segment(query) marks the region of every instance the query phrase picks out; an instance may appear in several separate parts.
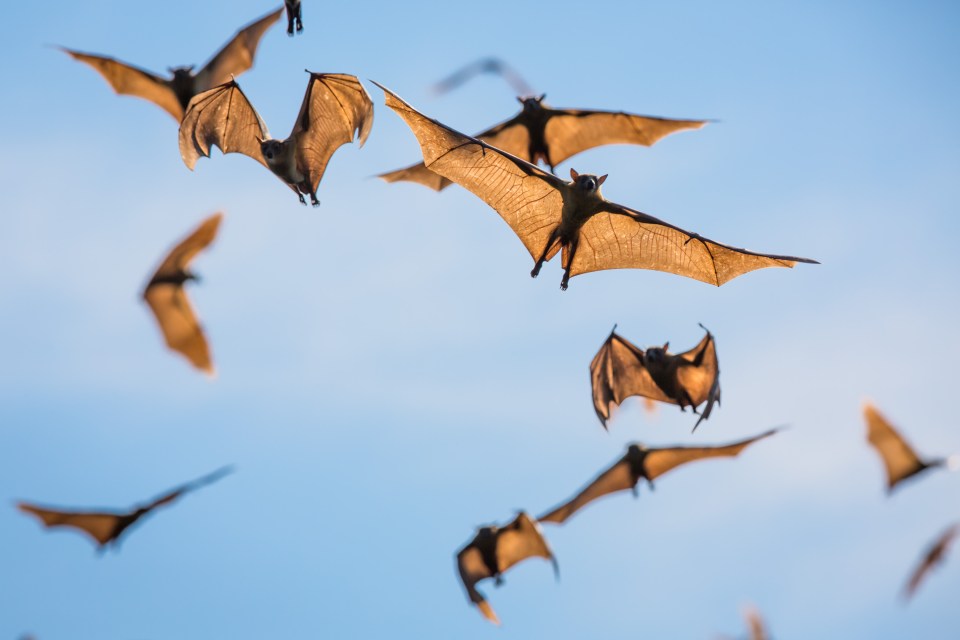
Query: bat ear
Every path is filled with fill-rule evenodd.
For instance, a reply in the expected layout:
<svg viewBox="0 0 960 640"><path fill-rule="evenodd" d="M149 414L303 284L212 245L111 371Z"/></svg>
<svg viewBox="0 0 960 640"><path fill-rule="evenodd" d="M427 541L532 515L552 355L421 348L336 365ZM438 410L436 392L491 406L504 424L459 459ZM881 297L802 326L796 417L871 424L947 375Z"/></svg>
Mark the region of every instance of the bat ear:
<svg viewBox="0 0 960 640"><path fill-rule="evenodd" d="M537 102L541 102L545 99L546 95L545 93L543 94L542 94L537 98Z"/></svg>
<svg viewBox="0 0 960 640"><path fill-rule="evenodd" d="M571 168L570 171L570 175L572 180L576 181L578 179L579 175L575 170L576 169Z"/></svg>
<svg viewBox="0 0 960 640"><path fill-rule="evenodd" d="M521 96L517 96L516 99L519 103L524 104L525 101L523 97Z"/></svg>
<svg viewBox="0 0 960 640"><path fill-rule="evenodd" d="M664 352L668 351L669 345L669 341L666 341L663 346L663 350Z"/></svg>
<svg viewBox="0 0 960 640"><path fill-rule="evenodd" d="M604 175L599 177L597 183L598 187L603 184L607 177L608 177L608 173Z"/></svg>

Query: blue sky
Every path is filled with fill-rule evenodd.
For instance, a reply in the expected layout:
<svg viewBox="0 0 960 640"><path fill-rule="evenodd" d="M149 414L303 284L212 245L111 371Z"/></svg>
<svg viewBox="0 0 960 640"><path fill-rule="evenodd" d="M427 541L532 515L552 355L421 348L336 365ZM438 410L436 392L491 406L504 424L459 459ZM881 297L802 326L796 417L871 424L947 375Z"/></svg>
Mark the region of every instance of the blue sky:
<svg viewBox="0 0 960 640"><path fill-rule="evenodd" d="M344 72L379 81L425 112L469 133L513 115L518 106L505 84L486 76L441 99L430 96L430 84L480 55L504 57L555 105L720 120L652 147L607 147L586 152L558 168L608 174L605 196L733 246L818 258L823 264L748 274L719 289L659 272L615 271L577 276L561 294L559 264L549 263L535 281L521 243L487 206L458 187L436 194L414 184L387 185L369 177L419 160L417 142L371 84L377 114L369 142L338 151L319 190L320 209L303 208L285 186L249 159L217 154L188 172L178 156L175 125L163 111L137 99L116 97L94 72L45 44L108 54L153 70L205 61L237 28L273 8L255 0L136 5L54 2L42 13L24 2L10 7L0 67L7 82L0 174L0 300L0 499L122 508L225 464L237 464L237 473L155 515L125 540L121 553L99 558L79 535L45 532L10 506L0 509L0 638L32 632L41 640L306 637L575 638L621 635L694 639L741 632L740 607L753 601L779 638L952 638L959 623L960 559L953 557L905 608L896 596L923 547L959 514L957 473L936 472L886 499L880 462L866 445L859 405L868 396L929 456L960 451L954 406L960 268L954 258L960 183L959 8L953 3L551 3L487 2L454 9L447 3L304 4L305 34L288 40L280 24L265 36L255 68L238 80L276 137L289 132L307 82L303 70ZM610 498L547 533L561 566L559 584L546 563L530 561L509 573L503 588L481 585L505 624L496 630L468 607L454 573L453 554L483 523L508 520L517 508L539 512L567 497L637 439L651 444L721 443L784 423L793 428L731 460L688 466L659 481L656 491ZM692 436L690 415L665 406L652 418L628 401L604 434L592 410L586 366L614 323L636 344L694 345L702 322L716 334L724 405ZM205 280L190 291L208 332L220 377L211 383L165 349L138 291L164 251L206 215L226 212L218 243L194 265Z"/></svg>

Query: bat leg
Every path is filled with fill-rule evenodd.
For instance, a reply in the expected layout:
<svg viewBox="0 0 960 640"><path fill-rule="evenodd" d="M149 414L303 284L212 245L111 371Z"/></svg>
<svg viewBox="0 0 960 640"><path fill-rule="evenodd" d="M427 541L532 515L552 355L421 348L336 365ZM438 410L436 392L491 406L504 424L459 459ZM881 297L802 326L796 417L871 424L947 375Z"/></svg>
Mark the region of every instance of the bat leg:
<svg viewBox="0 0 960 640"><path fill-rule="evenodd" d="M311 204L313 207L317 207L321 204L319 200L318 200L315 192L311 191L309 195L310 195L311 200Z"/></svg>
<svg viewBox="0 0 960 640"><path fill-rule="evenodd" d="M564 269L564 274L562 278L560 287L562 291L567 291L570 273L579 242L577 238L574 241L569 244L569 258Z"/></svg>
<svg viewBox="0 0 960 640"><path fill-rule="evenodd" d="M543 265L552 246L557 240L559 236L559 227L551 233L551 234L540 256L537 260L533 269L530 274L532 278L536 278L538 275Z"/></svg>
<svg viewBox="0 0 960 640"><path fill-rule="evenodd" d="M299 190L298 189L297 193L299 200L301 204L306 205L306 201L303 194L299 192Z"/></svg>
<svg viewBox="0 0 960 640"><path fill-rule="evenodd" d="M504 581L501 574L497 574L495 577L495 587L500 587L503 583Z"/></svg>
<svg viewBox="0 0 960 640"><path fill-rule="evenodd" d="M298 6L296 14L296 29L297 33L301 33L303 30L303 26L301 14L302 8L301 6Z"/></svg>
<svg viewBox="0 0 960 640"><path fill-rule="evenodd" d="M288 15L288 20L287 35L291 37L294 35L294 17Z"/></svg>

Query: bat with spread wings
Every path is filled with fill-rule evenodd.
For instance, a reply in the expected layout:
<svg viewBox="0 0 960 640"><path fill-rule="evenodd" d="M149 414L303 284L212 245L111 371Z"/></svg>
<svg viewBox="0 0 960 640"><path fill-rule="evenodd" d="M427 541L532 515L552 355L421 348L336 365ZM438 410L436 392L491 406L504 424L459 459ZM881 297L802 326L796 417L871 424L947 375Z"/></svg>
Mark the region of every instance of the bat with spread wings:
<svg viewBox="0 0 960 640"><path fill-rule="evenodd" d="M925 552L920 562L911 575L904 589L903 596L906 601L912 598L917 589L931 570L943 562L950 547L960 532L960 524L954 524L941 534Z"/></svg>
<svg viewBox="0 0 960 640"><path fill-rule="evenodd" d="M464 135L418 112L396 95L378 84L386 95L386 104L407 123L419 141L426 167L466 188L493 208L519 237L535 262L531 276L536 277L544 263L562 251L563 275L560 288L566 290L570 277L604 269L631 268L651 269L677 274L718 286L744 273L766 267L791 267L798 262L816 262L809 259L756 253L724 245L687 231L646 214L606 200L599 191L606 177L571 172L572 182L567 182L548 172L477 139Z"/></svg>
<svg viewBox="0 0 960 640"><path fill-rule="evenodd" d="M754 437L726 445L701 447L683 447L649 448L637 443L629 445L624 456L601 474L570 500L539 517L537 521L562 524L579 510L594 500L613 493L630 490L637 496L637 485L642 477L653 488L655 479L683 464L700 460L719 457L735 457L749 445L773 435L778 429L773 429Z"/></svg>
<svg viewBox="0 0 960 640"><path fill-rule="evenodd" d="M147 503L134 506L131 510L122 512L108 511L80 511L41 506L32 503L20 502L16 505L23 512L37 517L45 528L65 527L72 528L90 536L97 545L98 551L103 552L109 544L118 548L122 536L143 518L157 508L173 503L185 494L217 481L224 476L232 472L232 467L224 467L210 474L176 488Z"/></svg>
<svg viewBox="0 0 960 640"><path fill-rule="evenodd" d="M189 265L198 253L210 245L216 237L223 215L218 213L208 218L188 236L173 248L164 259L145 287L142 295L153 313L169 348L181 354L189 360L193 366L209 375L215 374L208 344L201 326L184 289L184 284L189 280L198 281L198 276L189 271Z"/></svg>
<svg viewBox="0 0 960 640"><path fill-rule="evenodd" d="M296 24L296 33L300 34L303 30L302 15L301 0L284 0L288 23L287 32L289 36L294 36L294 24Z"/></svg>
<svg viewBox="0 0 960 640"><path fill-rule="evenodd" d="M607 428L611 405L619 405L628 397L635 396L678 405L684 412L688 406L696 413L700 404L707 403L693 429L710 416L714 405L720 403L719 371L714 336L701 325L707 333L697 346L680 354L668 353L669 342L660 347L652 347L642 350L615 333L616 326L589 365L595 411L603 426Z"/></svg>
<svg viewBox="0 0 960 640"><path fill-rule="evenodd" d="M869 443L874 447L882 459L887 475L887 490L890 494L900 483L929 469L946 465L948 461L942 458L927 460L921 459L913 449L883 416L870 404L865 404L863 409L867 427L867 435Z"/></svg>
<svg viewBox="0 0 960 640"><path fill-rule="evenodd" d="M485 598L475 587L478 582L487 578L494 578L497 587L502 583L502 574L513 566L530 557L541 557L551 561L558 577L558 566L550 548L537 522L533 520L524 512L520 512L512 522L503 526L486 526L478 529L474 538L457 553L457 564L460 577L469 599L480 611L484 617L495 624L501 623L492 608Z"/></svg>
<svg viewBox="0 0 960 640"><path fill-rule="evenodd" d="M77 60L88 64L101 74L118 94L129 95L145 99L159 105L180 123L191 99L197 94L227 81L251 68L260 41L266 30L280 18L283 10L279 9L265 16L243 28L195 74L193 66L171 68L172 77L165 78L145 70L111 58L67 49L61 49Z"/></svg>
<svg viewBox="0 0 960 640"><path fill-rule="evenodd" d="M191 101L180 127L179 144L183 162L192 170L200 157L210 157L210 146L216 146L224 153L241 153L259 162L276 175L296 193L301 203L306 204L305 195L309 195L314 206L320 205L316 192L331 157L340 146L352 142L356 136L361 148L368 137L373 121L373 103L356 76L341 74L321 74L308 71L310 78L301 109L291 133L285 140L272 140L265 124L234 80L198 95Z"/></svg>

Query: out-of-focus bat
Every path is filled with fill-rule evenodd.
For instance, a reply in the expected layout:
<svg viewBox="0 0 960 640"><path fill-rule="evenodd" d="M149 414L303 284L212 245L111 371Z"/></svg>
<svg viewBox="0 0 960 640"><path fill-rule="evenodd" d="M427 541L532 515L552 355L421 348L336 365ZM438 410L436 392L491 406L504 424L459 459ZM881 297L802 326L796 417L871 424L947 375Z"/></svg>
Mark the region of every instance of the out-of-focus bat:
<svg viewBox="0 0 960 640"><path fill-rule="evenodd" d="M485 598L475 587L478 582L487 578L494 578L498 587L502 582L502 574L516 564L530 557L540 557L550 560L553 564L555 575L559 576L557 563L547 542L537 522L533 520L524 512L519 512L516 518L505 526L486 526L478 529L474 538L457 553L457 561L460 577L470 601L478 607L484 617L495 624L500 624L499 620L492 608Z"/></svg>
<svg viewBox="0 0 960 640"><path fill-rule="evenodd" d="M199 281L198 276L187 269L198 253L210 245L216 237L223 214L217 213L208 218L167 255L145 287L142 295L153 313L169 348L185 356L194 366L210 375L215 374L209 347L202 328L184 290L184 283L190 280Z"/></svg>
<svg viewBox="0 0 960 640"><path fill-rule="evenodd" d="M301 203L306 204L304 196L309 195L314 206L320 205L316 192L331 156L342 145L352 142L356 134L360 147L366 141L373 123L373 103L356 76L341 74L320 74L307 71L311 76L297 120L289 137L284 140L271 139L266 126L234 80L198 95L191 101L180 128L179 143L183 161L192 170L200 156L209 157L211 146L218 146L224 154L236 152L250 157L267 167L297 194Z"/></svg>
<svg viewBox="0 0 960 640"><path fill-rule="evenodd" d="M797 262L815 262L804 258L759 254L717 243L643 213L606 200L599 190L606 177L571 172L572 182L567 182L525 161L474 138L469 137L419 113L392 92L379 85L385 92L387 105L402 117L418 138L427 168L463 186L494 208L520 238L535 261L531 276L536 277L544 263L561 251L564 271L560 289L566 289L570 277L603 269L636 268L659 270L685 276L718 286L744 273L766 267L791 267Z"/></svg>
<svg viewBox="0 0 960 640"><path fill-rule="evenodd" d="M945 556L953 542L960 532L960 524L954 524L941 534L927 550L905 586L903 596L906 601L912 598L921 583L929 572L944 561Z"/></svg>
<svg viewBox="0 0 960 640"><path fill-rule="evenodd" d="M636 396L679 405L684 412L689 405L695 414L699 405L707 403L694 428L711 415L714 403L720 403L719 371L714 337L701 325L707 333L696 347L680 354L668 354L669 342L660 347L652 347L642 350L615 333L616 326L591 362L590 369L594 407L598 417L605 428L610 417L610 405L620 405L627 397Z"/></svg>
<svg viewBox="0 0 960 640"><path fill-rule="evenodd" d="M579 510L594 500L612 493L629 490L638 496L637 485L642 477L653 488L655 479L682 464L699 460L718 457L735 457L748 446L777 432L776 428L754 437L726 445L707 447L684 447L648 448L641 444L631 444L623 457L602 473L570 500L539 517L538 521L558 524L562 524Z"/></svg>
<svg viewBox="0 0 960 640"><path fill-rule="evenodd" d="M947 463L947 459L922 460L911 447L893 427L870 403L864 405L864 415L867 425L867 437L870 444L876 449L884 464L887 475L887 490L890 494L898 484L928 469L943 466Z"/></svg>
<svg viewBox="0 0 960 640"><path fill-rule="evenodd" d="M88 64L101 74L118 94L132 95L155 103L180 122L191 99L197 94L227 81L251 68L260 40L268 28L280 18L283 9L271 13L243 28L195 74L192 66L170 68L173 77L163 78L153 73L111 58L67 49L61 49L77 60Z"/></svg>
<svg viewBox="0 0 960 640"><path fill-rule="evenodd" d="M284 0L288 22L287 33L290 37L294 35L294 23L296 23L296 31L299 35L303 30L303 27L301 11L301 0Z"/></svg>
<svg viewBox="0 0 960 640"><path fill-rule="evenodd" d="M494 57L489 57L480 59L461 68L435 85L432 93L439 94L446 93L458 87L477 75L483 73L491 73L499 76L511 86L516 95L523 97L533 95L533 90L520 74L504 61Z"/></svg>
<svg viewBox="0 0 960 640"><path fill-rule="evenodd" d="M147 503L135 506L130 510L125 512L105 511L89 511L67 510L21 502L17 506L23 512L37 517L46 528L70 527L89 535L96 543L101 553L109 545L118 547L122 536L144 517L159 507L171 504L185 494L212 483L232 472L232 467L224 467L208 475L178 487Z"/></svg>

